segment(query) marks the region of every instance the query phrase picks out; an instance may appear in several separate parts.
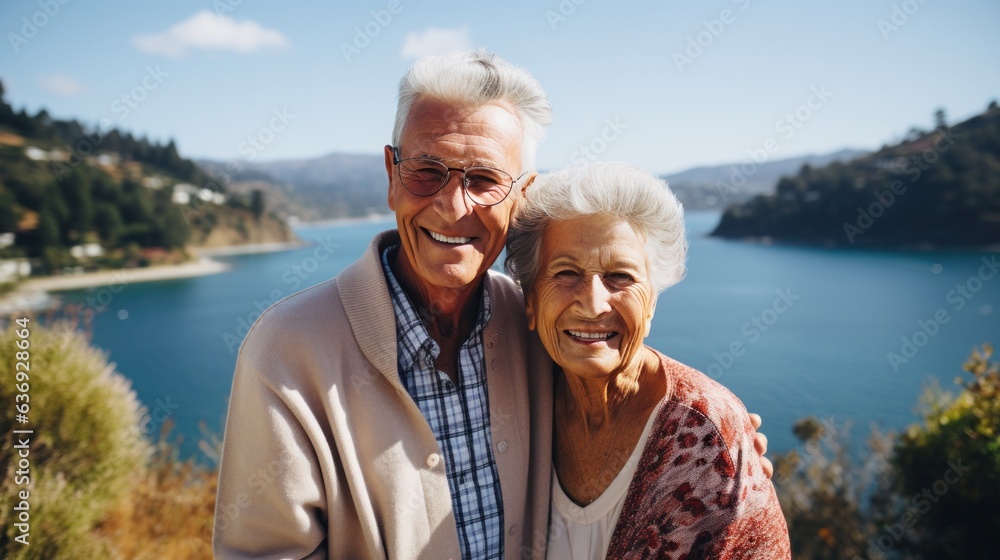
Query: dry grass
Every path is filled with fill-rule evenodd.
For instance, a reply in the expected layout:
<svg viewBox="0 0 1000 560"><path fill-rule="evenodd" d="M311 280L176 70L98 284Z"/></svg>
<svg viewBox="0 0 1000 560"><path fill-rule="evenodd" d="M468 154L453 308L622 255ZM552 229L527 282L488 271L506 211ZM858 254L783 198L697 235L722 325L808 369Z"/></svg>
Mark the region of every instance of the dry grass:
<svg viewBox="0 0 1000 560"><path fill-rule="evenodd" d="M165 442L163 436L148 466L134 477L130 490L125 497L109 509L96 530L99 536L122 559L212 559L211 541L217 482L217 470L194 464L193 459L181 463L177 457L176 447Z"/></svg>

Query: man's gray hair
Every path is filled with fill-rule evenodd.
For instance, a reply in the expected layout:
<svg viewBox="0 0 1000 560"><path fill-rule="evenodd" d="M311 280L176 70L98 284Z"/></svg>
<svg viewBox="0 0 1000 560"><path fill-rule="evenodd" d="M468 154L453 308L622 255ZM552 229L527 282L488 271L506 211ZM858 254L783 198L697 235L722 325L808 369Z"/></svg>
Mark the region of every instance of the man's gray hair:
<svg viewBox="0 0 1000 560"><path fill-rule="evenodd" d="M557 221L595 215L609 215L626 221L645 240L649 277L656 294L680 281L685 274L686 243L682 206L665 182L642 168L620 162L595 162L541 175L526 189L526 197L522 199L508 234L505 268L527 294L532 288L537 277L542 238L549 225Z"/></svg>
<svg viewBox="0 0 1000 560"><path fill-rule="evenodd" d="M392 137L393 146L399 146L410 110L419 97L426 95L442 100L477 107L493 101L505 101L513 107L523 129L521 152L522 172L533 170L538 142L543 138L545 129L551 122L551 107L542 86L525 70L511 64L497 55L478 50L458 52L445 55L429 56L417 60L400 82L397 110Z"/></svg>

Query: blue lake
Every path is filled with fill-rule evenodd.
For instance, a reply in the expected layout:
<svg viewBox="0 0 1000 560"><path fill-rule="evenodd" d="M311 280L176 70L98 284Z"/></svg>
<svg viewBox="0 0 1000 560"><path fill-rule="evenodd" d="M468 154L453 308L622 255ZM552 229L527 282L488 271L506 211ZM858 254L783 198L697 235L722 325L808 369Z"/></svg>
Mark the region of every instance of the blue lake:
<svg viewBox="0 0 1000 560"><path fill-rule="evenodd" d="M901 429L918 418L914 411L925 384L935 378L948 389L972 347L987 342L1000 343L1000 278L981 279L994 273L984 264L997 257L990 253L930 253L833 250L739 243L705 237L718 220L718 213L691 213L688 217L690 244L687 278L660 296L648 344L715 377L764 418L771 451L783 451L795 445L790 426L799 418L810 415L855 423L854 437L864 437L871 421L885 428ZM233 264L227 273L197 278L127 285L93 321L93 343L105 349L149 409L167 411L175 426L173 434L183 436L182 455L204 458L197 446L202 421L210 432L221 435L239 342L260 311L278 299L332 277L360 256L373 235L395 224L387 221L300 228L296 233L316 245L292 251L218 258ZM82 302L103 288L62 293L65 302Z"/></svg>

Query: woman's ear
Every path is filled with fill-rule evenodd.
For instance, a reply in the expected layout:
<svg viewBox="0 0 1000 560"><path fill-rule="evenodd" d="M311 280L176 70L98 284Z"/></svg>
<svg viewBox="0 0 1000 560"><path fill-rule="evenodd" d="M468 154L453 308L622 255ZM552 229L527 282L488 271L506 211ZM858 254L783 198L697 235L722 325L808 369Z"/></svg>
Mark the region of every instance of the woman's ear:
<svg viewBox="0 0 1000 560"><path fill-rule="evenodd" d="M645 330L643 338L647 338L651 331L651 322L653 317L655 313L655 309L658 301L658 297L654 297L647 313L645 321Z"/></svg>
<svg viewBox="0 0 1000 560"><path fill-rule="evenodd" d="M529 330L535 330L536 326L536 319L533 307L532 298L528 297L526 300L526 313L528 321L528 326Z"/></svg>

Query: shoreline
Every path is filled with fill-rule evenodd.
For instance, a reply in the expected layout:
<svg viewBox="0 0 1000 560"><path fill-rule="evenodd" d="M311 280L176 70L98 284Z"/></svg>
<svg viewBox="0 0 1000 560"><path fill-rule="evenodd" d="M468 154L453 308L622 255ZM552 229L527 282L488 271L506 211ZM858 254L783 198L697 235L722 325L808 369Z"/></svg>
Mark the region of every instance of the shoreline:
<svg viewBox="0 0 1000 560"><path fill-rule="evenodd" d="M222 273L231 269L231 265L205 257L199 257L196 261L175 265L169 265L141 268L107 270L71 275L46 277L26 280L11 292L0 297L0 314L11 314L19 312L46 310L57 306L59 300L51 293L104 286L117 285L188 278Z"/></svg>
<svg viewBox="0 0 1000 560"><path fill-rule="evenodd" d="M386 214L377 214L366 216L345 217L306 222L302 221L289 225L293 228L299 228L303 229L341 225L346 225L358 223L376 223L393 219L394 213L388 213Z"/></svg>
<svg viewBox="0 0 1000 560"><path fill-rule="evenodd" d="M853 245L832 240L824 241L792 240L753 235L740 236L718 235L708 232L701 236L705 238L763 246L786 247L825 250L839 250L857 252L891 252L927 254L932 253L967 253L971 254L994 253L1000 252L1000 244L988 244L973 246L958 246L928 243L921 243L904 245L871 243Z"/></svg>
<svg viewBox="0 0 1000 560"><path fill-rule="evenodd" d="M300 241L248 244L218 247L190 248L190 252L194 255L200 258L209 257L254 254L285 251L286 250L292 250L308 246L308 243Z"/></svg>

